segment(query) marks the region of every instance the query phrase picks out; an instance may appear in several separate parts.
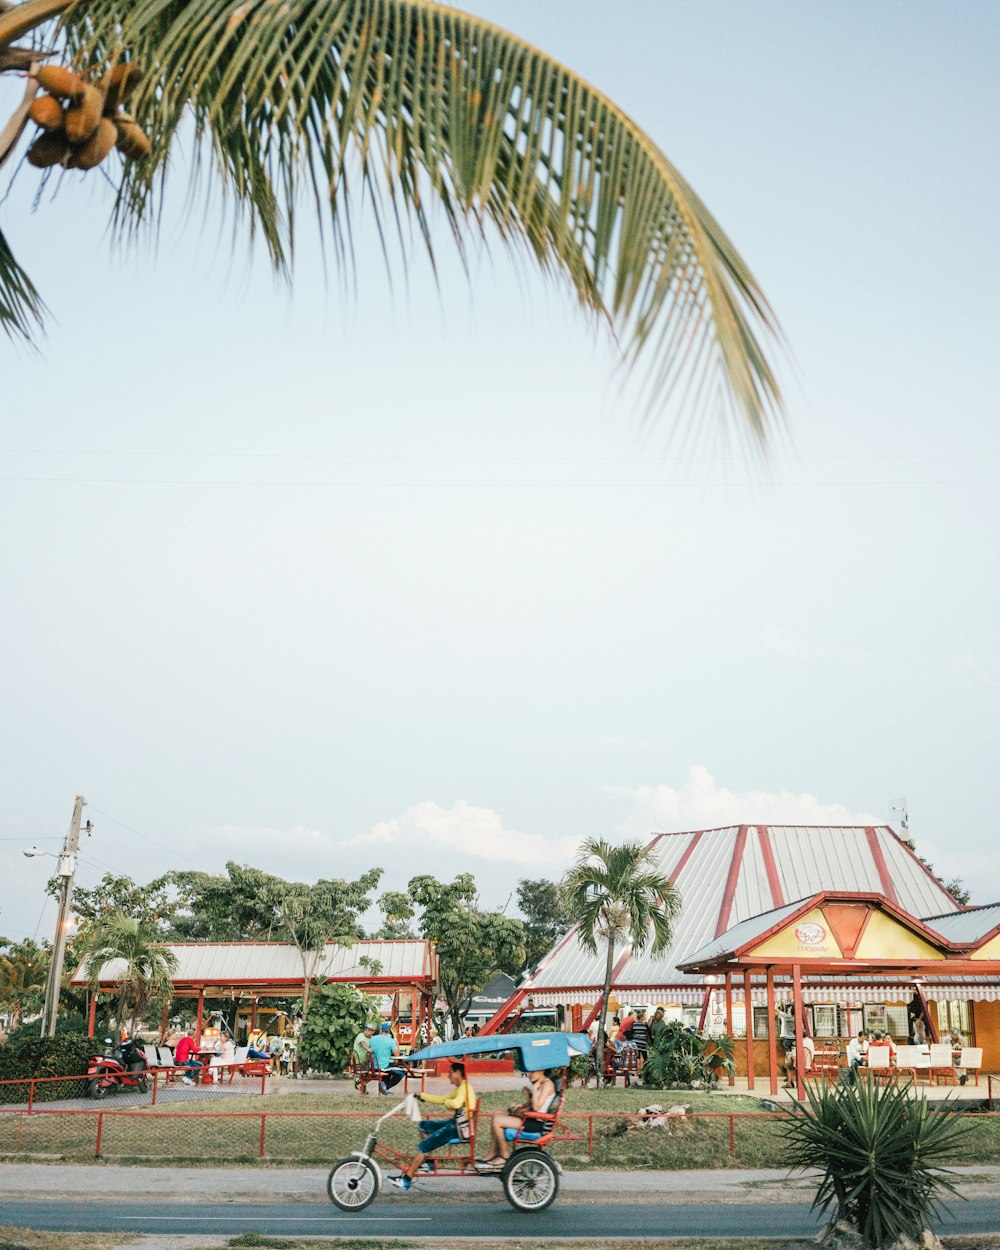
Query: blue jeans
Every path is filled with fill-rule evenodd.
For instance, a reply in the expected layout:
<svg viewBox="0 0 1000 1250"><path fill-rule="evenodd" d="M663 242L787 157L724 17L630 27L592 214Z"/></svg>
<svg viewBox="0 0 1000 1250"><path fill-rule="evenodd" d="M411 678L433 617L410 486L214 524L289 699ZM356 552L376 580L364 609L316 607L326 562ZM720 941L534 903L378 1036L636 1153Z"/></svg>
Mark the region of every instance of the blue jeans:
<svg viewBox="0 0 1000 1250"><path fill-rule="evenodd" d="M420 1153L426 1155L447 1144L458 1135L454 1119L450 1118L445 1120L438 1119L422 1120L419 1124L419 1131L425 1135L419 1142L418 1149Z"/></svg>
<svg viewBox="0 0 1000 1250"><path fill-rule="evenodd" d="M398 1067L390 1067L385 1069L379 1069L379 1080L386 1090L391 1088L404 1078L406 1073L404 1068Z"/></svg>

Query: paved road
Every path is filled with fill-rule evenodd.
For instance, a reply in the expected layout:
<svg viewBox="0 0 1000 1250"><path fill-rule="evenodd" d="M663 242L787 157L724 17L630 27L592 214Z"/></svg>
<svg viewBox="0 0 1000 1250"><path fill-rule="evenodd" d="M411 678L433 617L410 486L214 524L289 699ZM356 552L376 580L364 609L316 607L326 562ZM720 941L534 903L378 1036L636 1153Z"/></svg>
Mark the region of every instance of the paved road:
<svg viewBox="0 0 1000 1250"><path fill-rule="evenodd" d="M620 1239L658 1236L759 1235L812 1236L819 1225L806 1204L725 1204L589 1203L585 1195L563 1195L548 1211L532 1216L518 1214L498 1194L495 1202L473 1203L464 1200L409 1202L405 1196L385 1196L360 1215L338 1213L329 1203L147 1203L57 1199L45 1200L6 1199L3 1204L3 1221L14 1226L59 1231L123 1231L163 1234L231 1234L247 1232L286 1236L359 1234L414 1238L478 1237L524 1237L593 1238L609 1245ZM939 1231L956 1234L973 1234L1000 1231L1000 1198L990 1197L955 1203L954 1218L942 1221Z"/></svg>

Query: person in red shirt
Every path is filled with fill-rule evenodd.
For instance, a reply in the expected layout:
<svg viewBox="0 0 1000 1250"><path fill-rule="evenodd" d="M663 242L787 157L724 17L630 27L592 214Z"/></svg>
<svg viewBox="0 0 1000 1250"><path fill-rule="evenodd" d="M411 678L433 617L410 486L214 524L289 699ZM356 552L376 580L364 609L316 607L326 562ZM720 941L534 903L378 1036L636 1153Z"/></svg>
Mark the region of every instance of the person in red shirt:
<svg viewBox="0 0 1000 1250"><path fill-rule="evenodd" d="M174 1058L176 1066L187 1069L182 1079L183 1083L191 1085L196 1083L193 1076L201 1072L202 1066L196 1056L196 1050L193 1038L186 1033L176 1042Z"/></svg>

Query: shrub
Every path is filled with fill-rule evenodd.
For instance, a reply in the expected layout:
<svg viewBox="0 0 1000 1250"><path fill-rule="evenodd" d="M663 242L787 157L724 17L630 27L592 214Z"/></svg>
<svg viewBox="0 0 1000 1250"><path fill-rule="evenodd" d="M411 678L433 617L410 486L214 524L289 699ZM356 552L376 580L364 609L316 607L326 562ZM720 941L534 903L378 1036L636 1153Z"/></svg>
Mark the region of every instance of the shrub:
<svg viewBox="0 0 1000 1250"><path fill-rule="evenodd" d="M733 1069L733 1040L727 1036L712 1038L690 1032L676 1021L669 1021L655 1036L649 1049L643 1071L644 1084L659 1088L700 1084L710 1088L718 1083L720 1077Z"/></svg>
<svg viewBox="0 0 1000 1250"><path fill-rule="evenodd" d="M378 1000L363 994L352 985L324 983L317 986L310 997L308 1013L302 1027L298 1045L300 1059L316 1070L328 1072L342 1072L348 1065L355 1036L369 1018L377 1018Z"/></svg>
<svg viewBox="0 0 1000 1250"><path fill-rule="evenodd" d="M822 1175L813 1206L824 1213L835 1206L834 1222L845 1222L860 1234L866 1247L878 1250L906 1237L918 1239L939 1206L943 1195L957 1192L942 1163L957 1150L970 1126L957 1118L955 1104L933 1104L924 1098L911 1099L905 1087L864 1081L855 1087L807 1088L808 1106L799 1105L799 1114L780 1126L792 1170L819 1169Z"/></svg>
<svg viewBox="0 0 1000 1250"><path fill-rule="evenodd" d="M0 1082L36 1077L76 1076L86 1074L89 1056L95 1051L95 1039L79 1034L58 1034L52 1038L45 1038L15 1035L0 1047ZM77 1096L83 1092L86 1083L81 1081L78 1088L73 1082L61 1082L36 1087L35 1100L40 1101ZM16 1100L21 1101L27 1097L27 1090L19 1091L17 1087L6 1087L17 1095Z"/></svg>

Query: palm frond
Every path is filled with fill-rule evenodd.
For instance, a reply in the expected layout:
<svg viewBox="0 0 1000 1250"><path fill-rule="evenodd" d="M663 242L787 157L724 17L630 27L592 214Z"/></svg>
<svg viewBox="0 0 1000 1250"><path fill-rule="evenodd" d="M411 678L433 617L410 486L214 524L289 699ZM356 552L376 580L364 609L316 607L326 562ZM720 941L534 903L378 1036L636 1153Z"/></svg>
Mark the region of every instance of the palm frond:
<svg viewBox="0 0 1000 1250"><path fill-rule="evenodd" d="M200 155L193 163L196 183L211 161L211 180L264 239L275 266L286 266L294 238L295 214L303 199L312 203L340 258L352 258L351 208L359 193L375 212L386 250L396 237L405 261L417 240L433 256L428 204L439 204L460 251L483 236L488 222L508 248L529 254L543 271L562 276L587 312L613 323L627 367L646 361L644 392L651 414L679 404L693 421L721 414L761 444L781 413L780 391L767 355L780 340L775 317L747 265L702 202L651 139L605 96L550 57L493 24L425 0L75 0L62 19L71 48L82 65L130 57L149 70L133 108L154 139L152 159L128 166L117 197L116 222L125 231L155 214L172 144L190 117Z"/></svg>
<svg viewBox="0 0 1000 1250"><path fill-rule="evenodd" d="M42 324L44 305L29 277L17 262L2 231L0 231L0 326L9 337L30 341L33 334Z"/></svg>

